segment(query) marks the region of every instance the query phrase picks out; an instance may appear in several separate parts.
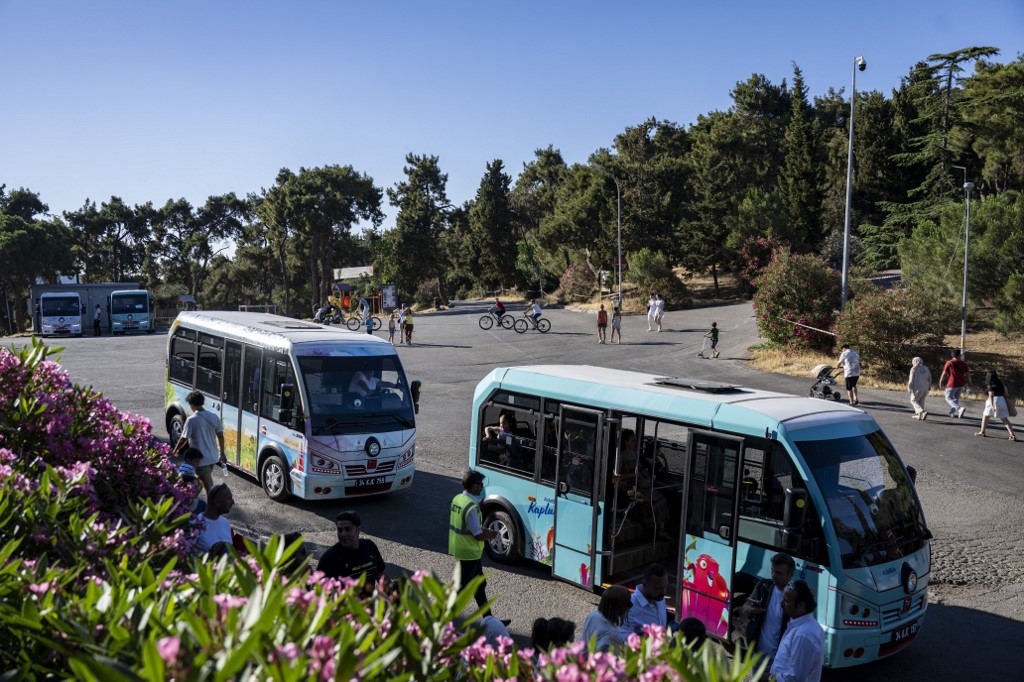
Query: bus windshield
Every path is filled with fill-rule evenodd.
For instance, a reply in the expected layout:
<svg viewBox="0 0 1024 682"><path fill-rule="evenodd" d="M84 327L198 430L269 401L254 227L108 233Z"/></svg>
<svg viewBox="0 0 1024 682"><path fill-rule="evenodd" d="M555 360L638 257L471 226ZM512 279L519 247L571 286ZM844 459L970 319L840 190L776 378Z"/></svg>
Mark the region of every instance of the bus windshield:
<svg viewBox="0 0 1024 682"><path fill-rule="evenodd" d="M308 394L312 436L345 435L414 428L414 410L409 388L396 356L306 356L297 358Z"/></svg>
<svg viewBox="0 0 1024 682"><path fill-rule="evenodd" d="M795 443L810 467L827 505L838 540L843 567L850 568L871 566L895 560L921 548L930 536L911 482L893 448L880 431L866 435L827 440L801 441Z"/></svg>
<svg viewBox="0 0 1024 682"><path fill-rule="evenodd" d="M148 298L146 294L142 293L136 294L124 294L111 297L111 314L140 313L148 312Z"/></svg>
<svg viewBox="0 0 1024 682"><path fill-rule="evenodd" d="M81 314L79 298L71 296L57 298L51 297L42 299L41 304L41 314L48 317L57 316L78 316Z"/></svg>

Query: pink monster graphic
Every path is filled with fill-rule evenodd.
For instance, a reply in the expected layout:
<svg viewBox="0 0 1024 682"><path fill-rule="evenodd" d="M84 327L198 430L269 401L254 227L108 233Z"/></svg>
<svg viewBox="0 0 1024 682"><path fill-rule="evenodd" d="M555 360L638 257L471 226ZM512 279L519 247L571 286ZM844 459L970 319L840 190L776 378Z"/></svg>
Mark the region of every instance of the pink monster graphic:
<svg viewBox="0 0 1024 682"><path fill-rule="evenodd" d="M685 616L698 618L704 623L709 634L725 636L728 630L728 624L723 615L723 610L728 603L730 592L728 583L719 573L719 563L708 554L701 554L694 564L687 565L686 570L692 572L692 579L682 581L685 589L682 598L682 610Z"/></svg>

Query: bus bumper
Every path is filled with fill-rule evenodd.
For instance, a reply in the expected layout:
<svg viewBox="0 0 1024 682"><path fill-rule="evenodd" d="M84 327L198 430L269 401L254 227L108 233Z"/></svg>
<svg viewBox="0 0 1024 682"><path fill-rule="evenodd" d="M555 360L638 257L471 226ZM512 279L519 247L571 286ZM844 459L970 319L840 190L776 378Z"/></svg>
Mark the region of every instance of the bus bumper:
<svg viewBox="0 0 1024 682"><path fill-rule="evenodd" d="M383 494L411 486L414 475L414 467L404 467L396 473L351 477L336 475L305 474L292 470L292 493L305 499L336 499Z"/></svg>
<svg viewBox="0 0 1024 682"><path fill-rule="evenodd" d="M894 624L887 624L881 629L870 628L863 631L851 629L838 629L828 628L826 632L826 641L829 647L826 652L825 667L832 668L849 667L859 665L890 656L910 645L920 633L924 620L924 613L920 612L913 617Z"/></svg>

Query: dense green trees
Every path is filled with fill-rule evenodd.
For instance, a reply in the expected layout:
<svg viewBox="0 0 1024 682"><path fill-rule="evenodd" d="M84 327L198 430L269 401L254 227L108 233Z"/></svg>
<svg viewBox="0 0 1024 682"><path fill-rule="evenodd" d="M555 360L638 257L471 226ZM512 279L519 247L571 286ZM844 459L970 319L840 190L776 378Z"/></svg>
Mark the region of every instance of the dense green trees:
<svg viewBox="0 0 1024 682"><path fill-rule="evenodd" d="M333 267L374 264L373 286L394 282L405 301L428 282L442 298L512 287L531 292L555 289L569 266L594 278L615 270L617 232L616 183L621 194L622 254L645 252L674 266L714 276L740 266L743 246L767 240L839 264L843 231L850 101L841 89L810 99L801 69L794 64L791 82L774 83L760 73L733 85L729 110L708 112L688 127L654 117L626 128L582 163L569 165L555 146L540 147L514 180L500 158L487 162L475 197L460 206L451 205L438 156L407 154L404 180L385 190L350 165L279 171L272 186L242 199L232 194L210 197L201 208L180 200L130 206L116 196L98 206L92 200L60 220L38 221L46 207L28 189L1 195L0 256L18 267L3 268L4 285L16 299L35 277L52 277L58 270L78 272L86 281L138 279L163 294L192 292L205 304L232 307L240 303L271 302L293 315L327 295ZM872 269L902 268L909 278L931 282L942 295L954 296L946 272L962 243L959 233L964 178L975 182L979 263L989 264L999 239L999 287L972 286L972 302L996 307L1002 329L1018 327L1024 305L1014 293L1024 281L1018 199L1024 183L1024 56L1002 65L991 60L998 52L990 47L971 47L928 57L914 65L891 94L872 91L857 93L852 214L853 262ZM394 228L382 230L385 195L394 213ZM28 237L52 240L42 250Z"/></svg>

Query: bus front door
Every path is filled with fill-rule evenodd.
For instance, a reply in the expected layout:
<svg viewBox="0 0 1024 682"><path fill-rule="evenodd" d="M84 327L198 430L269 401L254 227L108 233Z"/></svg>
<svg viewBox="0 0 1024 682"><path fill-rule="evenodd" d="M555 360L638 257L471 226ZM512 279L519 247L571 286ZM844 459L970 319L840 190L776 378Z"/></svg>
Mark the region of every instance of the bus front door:
<svg viewBox="0 0 1024 682"><path fill-rule="evenodd" d="M560 416L554 518L554 546L552 566L553 575L568 582L592 590L595 583L600 584L601 557L597 550L599 506L598 482L602 479L598 474L603 466L603 414L597 411L562 406Z"/></svg>
<svg viewBox="0 0 1024 682"><path fill-rule="evenodd" d="M703 621L708 634L723 638L728 634L735 558L738 503L737 486L743 439L712 432L690 430L687 460L687 480L684 504L685 531L679 568L682 578L678 586L679 621L690 616Z"/></svg>

